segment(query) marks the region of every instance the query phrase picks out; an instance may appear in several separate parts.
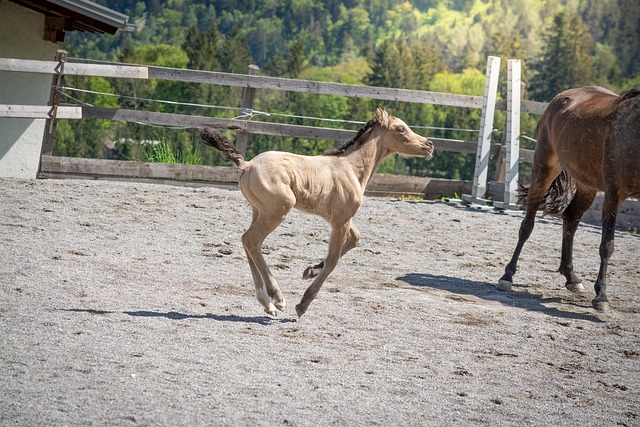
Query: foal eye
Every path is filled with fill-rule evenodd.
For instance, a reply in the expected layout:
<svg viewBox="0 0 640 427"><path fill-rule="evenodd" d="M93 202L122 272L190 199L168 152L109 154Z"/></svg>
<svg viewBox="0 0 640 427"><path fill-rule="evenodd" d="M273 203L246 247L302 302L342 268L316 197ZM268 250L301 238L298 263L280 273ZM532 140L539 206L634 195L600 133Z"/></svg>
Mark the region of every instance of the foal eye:
<svg viewBox="0 0 640 427"><path fill-rule="evenodd" d="M405 127L403 126L399 126L396 128L397 132L402 133L406 132L405 131Z"/></svg>

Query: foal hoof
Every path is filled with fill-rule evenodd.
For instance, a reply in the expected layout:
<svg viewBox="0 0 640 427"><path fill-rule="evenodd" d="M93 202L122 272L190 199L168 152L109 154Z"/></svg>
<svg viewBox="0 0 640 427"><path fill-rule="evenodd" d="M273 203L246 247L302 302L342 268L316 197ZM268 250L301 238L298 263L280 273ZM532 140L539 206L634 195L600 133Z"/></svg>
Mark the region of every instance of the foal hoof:
<svg viewBox="0 0 640 427"><path fill-rule="evenodd" d="M269 304L269 306L265 308L265 313L266 313L271 316L276 317L277 315L276 311L276 307L272 304Z"/></svg>
<svg viewBox="0 0 640 427"><path fill-rule="evenodd" d="M497 284L496 289L502 291L511 291L512 289L512 282L504 279L500 279Z"/></svg>
<svg viewBox="0 0 640 427"><path fill-rule="evenodd" d="M565 287L570 291L576 293L585 291L585 289L581 282L577 283L566 283Z"/></svg>
<svg viewBox="0 0 640 427"><path fill-rule="evenodd" d="M282 303L275 303L275 308L280 311L283 312L285 312L286 308L286 303L284 302L280 302Z"/></svg>
<svg viewBox="0 0 640 427"><path fill-rule="evenodd" d="M593 299L592 304L593 308L600 312L604 312L609 310L609 302L607 301L602 301Z"/></svg>
<svg viewBox="0 0 640 427"><path fill-rule="evenodd" d="M320 273L321 269L312 267L307 267L304 271L302 277L304 279L311 279L315 277Z"/></svg>

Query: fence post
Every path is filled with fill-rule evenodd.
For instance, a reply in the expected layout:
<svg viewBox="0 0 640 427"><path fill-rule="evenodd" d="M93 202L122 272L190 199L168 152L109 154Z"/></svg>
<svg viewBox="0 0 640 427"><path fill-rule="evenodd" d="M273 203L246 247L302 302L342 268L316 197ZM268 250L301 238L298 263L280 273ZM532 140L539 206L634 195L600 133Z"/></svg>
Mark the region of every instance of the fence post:
<svg viewBox="0 0 640 427"><path fill-rule="evenodd" d="M488 56L484 94L484 98L480 126L475 167L474 178L471 195L463 195L462 198L463 203L476 203L485 204L489 201L484 198L487 187L487 179L491 137L493 129L493 123L497 93L497 89L499 73L500 61L500 57Z"/></svg>
<svg viewBox="0 0 640 427"><path fill-rule="evenodd" d="M243 89L242 112L241 120L250 120L252 116L255 96L256 89L248 86ZM236 142L236 149L244 156L246 152L247 142L248 142L249 132L243 130L238 133L238 136ZM248 66L248 75L258 75L259 71L259 66L252 64Z"/></svg>
<svg viewBox="0 0 640 427"><path fill-rule="evenodd" d="M41 164L41 157L44 155L50 156L52 154L55 136L57 110L59 102L59 97L60 89L64 81L64 67L67 59L68 53L67 51L61 49L57 50L55 59L58 63L54 71L52 78L49 100L47 105L51 107L48 118L45 123L45 129L42 143L37 176L40 176Z"/></svg>
<svg viewBox="0 0 640 427"><path fill-rule="evenodd" d="M517 190L519 174L519 150L521 95L522 90L521 85L521 61L516 59L508 59L508 84L506 130L505 163L505 173L504 196L502 204L498 202L494 203L494 207L501 209L519 209L517 202Z"/></svg>

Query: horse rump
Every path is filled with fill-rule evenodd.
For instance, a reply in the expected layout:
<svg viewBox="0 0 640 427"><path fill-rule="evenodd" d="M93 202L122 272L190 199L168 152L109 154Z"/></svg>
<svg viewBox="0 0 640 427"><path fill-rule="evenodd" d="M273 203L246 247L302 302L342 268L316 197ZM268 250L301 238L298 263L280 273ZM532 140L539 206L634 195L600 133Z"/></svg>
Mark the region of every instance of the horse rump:
<svg viewBox="0 0 640 427"><path fill-rule="evenodd" d="M575 180L563 169L560 174L556 177L546 192L537 210L542 210L544 215L555 215L560 216L565 210L571 202L576 191ZM519 182L517 196L519 205L521 209L526 210L526 205L529 186Z"/></svg>

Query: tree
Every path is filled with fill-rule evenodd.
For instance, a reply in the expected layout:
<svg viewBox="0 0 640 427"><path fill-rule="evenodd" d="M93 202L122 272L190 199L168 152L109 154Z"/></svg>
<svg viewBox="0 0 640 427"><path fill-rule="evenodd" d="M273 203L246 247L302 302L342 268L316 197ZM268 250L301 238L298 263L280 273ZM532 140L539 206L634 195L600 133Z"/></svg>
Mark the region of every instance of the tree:
<svg viewBox="0 0 640 427"><path fill-rule="evenodd" d="M570 16L563 12L556 15L551 29L545 34L542 60L533 64L534 76L531 80L530 90L533 98L542 101L547 101L551 99L558 93L569 88L593 83L594 77L593 59L590 55L590 50L592 43L592 39L583 23L582 18L578 14Z"/></svg>
<svg viewBox="0 0 640 427"><path fill-rule="evenodd" d="M238 28L233 28L230 33L226 36L219 52L220 61L223 71L231 73L246 73L248 66L254 62L250 54L249 48L246 39Z"/></svg>

